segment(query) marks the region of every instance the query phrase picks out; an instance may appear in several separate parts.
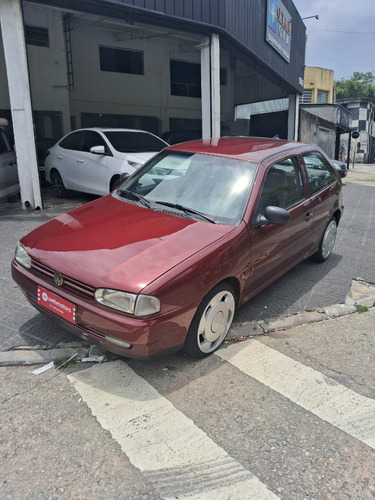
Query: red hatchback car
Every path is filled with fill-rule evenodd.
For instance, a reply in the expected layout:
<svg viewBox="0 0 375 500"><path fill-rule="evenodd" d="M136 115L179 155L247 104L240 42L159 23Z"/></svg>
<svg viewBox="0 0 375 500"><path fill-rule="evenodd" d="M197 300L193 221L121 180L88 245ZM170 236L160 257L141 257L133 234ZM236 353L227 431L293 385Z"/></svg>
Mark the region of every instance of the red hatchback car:
<svg viewBox="0 0 375 500"><path fill-rule="evenodd" d="M112 193L57 217L23 237L18 244L12 266L12 275L33 306L71 331L123 356L143 358L184 348L191 356L204 357L215 351L226 337L237 308L301 261L311 256L318 261L325 261L331 254L343 209L340 177L318 146L272 139L235 137L191 142L167 148L149 161Z"/></svg>

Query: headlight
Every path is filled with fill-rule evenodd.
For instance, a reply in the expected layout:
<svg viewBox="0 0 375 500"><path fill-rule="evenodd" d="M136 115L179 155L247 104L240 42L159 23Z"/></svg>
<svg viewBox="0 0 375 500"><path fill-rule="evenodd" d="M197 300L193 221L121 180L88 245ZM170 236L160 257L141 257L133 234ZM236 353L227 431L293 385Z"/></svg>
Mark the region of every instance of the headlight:
<svg viewBox="0 0 375 500"><path fill-rule="evenodd" d="M100 303L108 307L137 316L144 316L156 313L160 311L160 301L155 297L144 295L138 295L120 291L109 289L97 289L95 292L95 299Z"/></svg>
<svg viewBox="0 0 375 500"><path fill-rule="evenodd" d="M31 259L27 253L23 245L19 242L18 241L15 251L15 260L24 267L27 268L31 268Z"/></svg>

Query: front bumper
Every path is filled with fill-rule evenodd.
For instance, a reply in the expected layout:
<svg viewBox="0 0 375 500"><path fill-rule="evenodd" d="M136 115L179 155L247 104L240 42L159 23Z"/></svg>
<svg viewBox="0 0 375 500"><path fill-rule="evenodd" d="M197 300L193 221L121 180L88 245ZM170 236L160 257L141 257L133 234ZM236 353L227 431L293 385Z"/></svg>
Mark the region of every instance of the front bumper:
<svg viewBox="0 0 375 500"><path fill-rule="evenodd" d="M86 285L72 287L68 289L57 287L48 273L41 274L39 268L26 269L13 259L12 264L12 277L19 286L30 303L39 311L50 318L68 331L84 339L91 341L106 350L114 352L122 356L133 358L146 358L179 350L183 347L188 328L195 312L195 307L191 305L179 308L166 314L160 313L149 317L137 318L111 309L101 305L94 299L93 294ZM73 323L42 307L38 302L38 286L46 289L76 306L75 322ZM116 340L130 344L130 348L119 346ZM110 341L111 337L115 341Z"/></svg>

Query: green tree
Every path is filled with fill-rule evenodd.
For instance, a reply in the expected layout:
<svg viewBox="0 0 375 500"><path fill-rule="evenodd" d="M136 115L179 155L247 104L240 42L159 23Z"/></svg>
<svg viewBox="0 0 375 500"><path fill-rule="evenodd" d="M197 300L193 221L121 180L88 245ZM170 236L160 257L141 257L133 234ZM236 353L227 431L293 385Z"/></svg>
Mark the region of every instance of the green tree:
<svg viewBox="0 0 375 500"><path fill-rule="evenodd" d="M352 77L349 79L342 79L335 81L336 93L336 99L360 98L365 99L375 99L375 75L373 71L365 73L358 72L354 72Z"/></svg>

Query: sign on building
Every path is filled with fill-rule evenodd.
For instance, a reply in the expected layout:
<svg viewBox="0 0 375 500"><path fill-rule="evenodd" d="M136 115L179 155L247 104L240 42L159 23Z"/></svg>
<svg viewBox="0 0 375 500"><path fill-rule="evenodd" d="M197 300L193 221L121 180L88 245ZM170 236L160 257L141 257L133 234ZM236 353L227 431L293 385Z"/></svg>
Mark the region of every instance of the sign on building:
<svg viewBox="0 0 375 500"><path fill-rule="evenodd" d="M291 43L292 23L292 18L281 0L267 0L266 38L266 40L289 64L290 60Z"/></svg>

